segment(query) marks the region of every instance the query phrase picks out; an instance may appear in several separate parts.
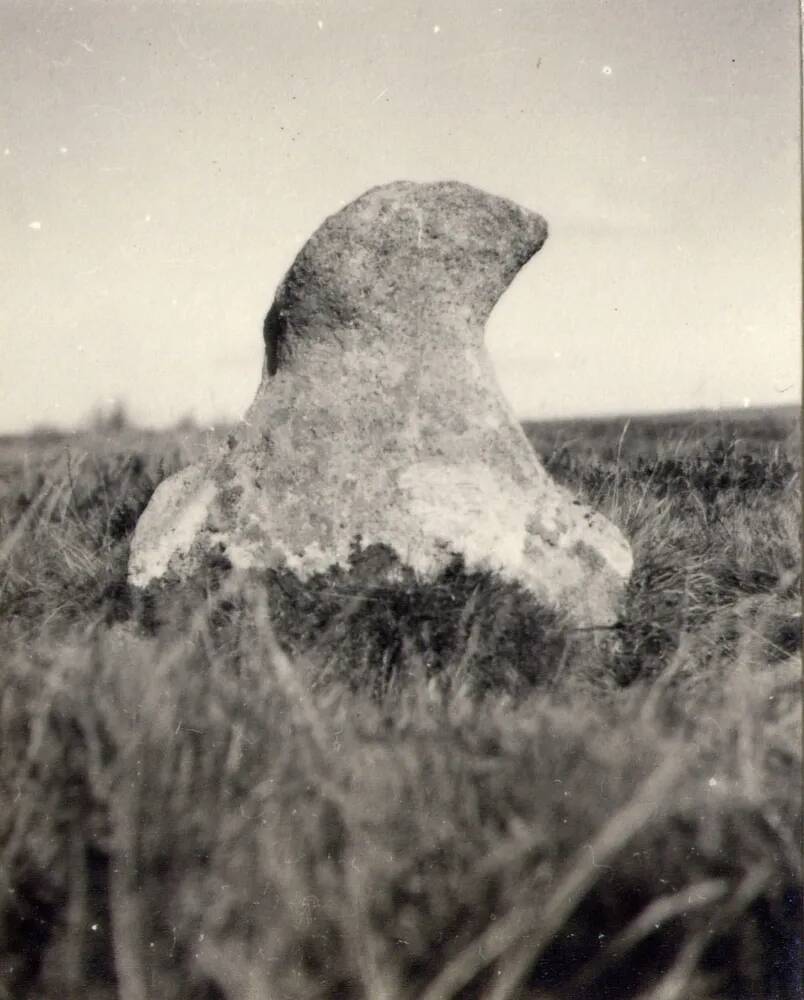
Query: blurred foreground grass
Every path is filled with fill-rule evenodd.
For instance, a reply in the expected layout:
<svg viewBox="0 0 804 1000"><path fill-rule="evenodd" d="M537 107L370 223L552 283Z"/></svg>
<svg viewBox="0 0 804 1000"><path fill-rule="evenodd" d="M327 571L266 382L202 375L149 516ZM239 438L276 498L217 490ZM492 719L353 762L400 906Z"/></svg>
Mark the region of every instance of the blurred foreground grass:
<svg viewBox="0 0 804 1000"><path fill-rule="evenodd" d="M560 634L560 623L539 619L510 645L521 608L486 579L457 575L433 591L411 585L403 594L350 594L347 601L279 606L276 588L211 576L182 600L149 610L124 584L128 544L137 517L160 480L198 454L200 434L17 440L0 444L0 590L3 663L0 702L0 997L185 1000L539 998L729 999L799 997L801 916L799 426L792 411L714 418L554 423L526 428L549 470L622 526L637 560L617 641ZM308 629L278 629L278 621L301 611L311 615ZM447 600L458 601L462 629L443 630ZM498 615L482 615L481 602L497 602Z"/></svg>

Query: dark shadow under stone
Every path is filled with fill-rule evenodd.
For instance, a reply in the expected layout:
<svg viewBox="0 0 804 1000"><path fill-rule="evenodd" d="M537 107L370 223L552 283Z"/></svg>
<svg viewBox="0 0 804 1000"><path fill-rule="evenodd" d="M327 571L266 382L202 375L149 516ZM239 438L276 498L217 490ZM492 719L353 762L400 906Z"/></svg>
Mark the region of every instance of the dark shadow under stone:
<svg viewBox="0 0 804 1000"><path fill-rule="evenodd" d="M138 592L134 616L145 630L154 635L197 609L201 598L208 602L210 632L231 652L238 644L238 636L253 612L253 596L264 594L276 640L291 657L301 657L314 666L321 680L336 680L380 694L408 679L427 679L448 687L459 686L474 694L500 689L515 693L549 683L560 668L566 645L567 627L559 613L539 605L525 589L491 572L469 571L458 556L432 581L423 582L384 544L362 548L358 540L353 547L348 568L334 566L303 581L287 569L233 575L224 557L212 561L189 582L155 585Z"/></svg>

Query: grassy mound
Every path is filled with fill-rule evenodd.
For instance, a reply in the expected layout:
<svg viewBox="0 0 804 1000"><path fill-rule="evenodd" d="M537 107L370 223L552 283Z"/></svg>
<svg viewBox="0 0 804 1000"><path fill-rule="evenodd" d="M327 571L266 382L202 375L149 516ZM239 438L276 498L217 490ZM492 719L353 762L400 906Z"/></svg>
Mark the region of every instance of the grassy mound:
<svg viewBox="0 0 804 1000"><path fill-rule="evenodd" d="M159 481L190 457L175 441L15 443L0 450L0 592L4 665L0 693L0 837L0 997L197 1000L264 998L653 998L791 998L799 995L801 896L799 511L798 460L788 429L676 425L545 425L528 430L551 472L619 523L634 545L636 565L622 627L613 634L570 633L555 614L531 606L520 592L456 564L428 589L396 569L381 581L384 552L356 550L350 571L323 575L304 586L282 573L238 580L214 570L172 600L131 594L124 583L128 543L136 519Z"/></svg>

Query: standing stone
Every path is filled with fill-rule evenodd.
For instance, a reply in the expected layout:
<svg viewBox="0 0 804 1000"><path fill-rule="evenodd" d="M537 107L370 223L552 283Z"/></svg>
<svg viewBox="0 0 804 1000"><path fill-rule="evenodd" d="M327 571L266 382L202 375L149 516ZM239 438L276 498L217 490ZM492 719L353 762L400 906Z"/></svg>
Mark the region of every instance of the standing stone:
<svg viewBox="0 0 804 1000"><path fill-rule="evenodd" d="M580 626L612 624L633 563L629 546L617 528L555 484L539 462L500 391L483 341L484 325L495 304L520 269L544 244L548 226L538 214L463 184L398 182L371 190L325 221L303 248L279 287L264 326L266 351L261 385L243 423L220 452L161 483L140 520L132 543L129 576L134 586L187 579L211 557L225 557L234 568L284 568L304 579L335 566L346 567L355 545L387 547L422 580L432 580L459 554L468 570L487 570L521 586Z"/></svg>

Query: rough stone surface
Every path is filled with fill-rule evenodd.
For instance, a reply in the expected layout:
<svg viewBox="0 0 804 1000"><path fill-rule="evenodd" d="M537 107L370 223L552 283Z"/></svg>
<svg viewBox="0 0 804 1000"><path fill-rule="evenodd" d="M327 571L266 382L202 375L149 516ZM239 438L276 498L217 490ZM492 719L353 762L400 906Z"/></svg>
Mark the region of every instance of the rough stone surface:
<svg viewBox="0 0 804 1000"><path fill-rule="evenodd" d="M486 569L525 587L540 601L565 612L578 625L606 625L616 620L620 597L632 567L631 549L617 528L554 483L539 462L500 391L482 339L487 316L521 267L540 249L548 233L543 218L510 202L456 182L421 184L399 182L371 190L326 220L303 248L279 288L264 327L266 350L261 386L239 430L219 453L161 483L135 530L129 572L133 585L189 577L211 556L226 558L235 568L287 568L302 579L335 565L346 566L354 546L386 545L423 579L433 578L459 553L469 570Z"/></svg>

